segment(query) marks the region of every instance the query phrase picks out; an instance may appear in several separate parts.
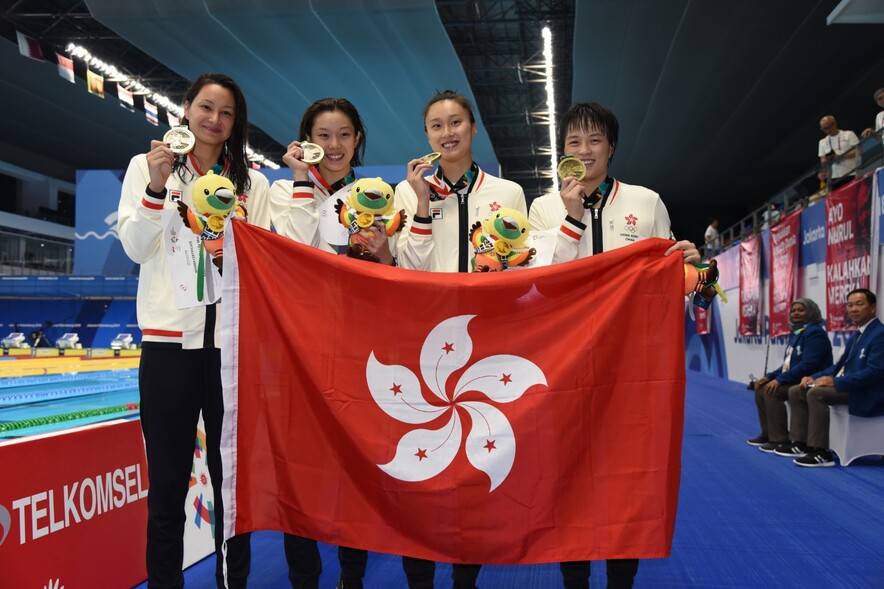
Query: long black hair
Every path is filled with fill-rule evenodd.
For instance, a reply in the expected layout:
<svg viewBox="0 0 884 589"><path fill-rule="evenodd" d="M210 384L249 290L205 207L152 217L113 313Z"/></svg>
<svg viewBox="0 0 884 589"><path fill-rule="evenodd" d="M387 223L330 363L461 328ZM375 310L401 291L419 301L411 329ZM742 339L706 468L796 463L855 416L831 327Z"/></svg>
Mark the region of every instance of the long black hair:
<svg viewBox="0 0 884 589"><path fill-rule="evenodd" d="M358 137L358 142L350 163L351 167L361 166L364 155L367 135L365 126L357 109L348 99L328 97L317 100L306 109L301 119L298 138L304 142L312 133L312 129L316 118L320 113L339 111L346 115L350 120Z"/></svg>
<svg viewBox="0 0 884 589"><path fill-rule="evenodd" d="M226 157L229 163L228 176L239 194L248 190L250 186L250 181L248 173L249 167L246 151L246 147L248 143L248 121L246 100L238 84L229 76L219 73L207 73L199 76L190 86L185 94L184 99L185 104L191 105L203 87L210 84L215 84L231 91L234 98L234 120L230 136L225 143L221 158ZM177 156L173 165L173 172L177 172L182 181L188 181L187 176L189 172L186 166L187 155ZM182 124L189 124L186 115L182 120Z"/></svg>

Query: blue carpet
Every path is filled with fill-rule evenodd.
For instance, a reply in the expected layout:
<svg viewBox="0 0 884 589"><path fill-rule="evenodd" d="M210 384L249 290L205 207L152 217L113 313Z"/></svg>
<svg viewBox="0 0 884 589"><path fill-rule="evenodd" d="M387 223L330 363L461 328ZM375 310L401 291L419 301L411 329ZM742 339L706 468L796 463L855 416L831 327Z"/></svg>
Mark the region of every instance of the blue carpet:
<svg viewBox="0 0 884 589"><path fill-rule="evenodd" d="M774 587L785 589L884 589L884 460L877 458L858 459L847 468L802 469L786 458L764 453L744 442L759 433L753 395L744 384L688 372L682 478L679 507L671 558L642 561L636 581L636 588L764 589ZM544 589L562 586L557 564L524 566L486 566L478 576L481 589ZM253 533L251 588L288 588L281 534L276 532ZM367 588L392 589L406 586L399 557L371 553L365 580ZM192 589L214 588L214 556L185 570L186 585ZM339 573L335 547L320 545L324 567L319 589L334 589ZM437 565L436 587L450 588L450 565ZM590 585L595 589L605 587L604 563L596 563Z"/></svg>

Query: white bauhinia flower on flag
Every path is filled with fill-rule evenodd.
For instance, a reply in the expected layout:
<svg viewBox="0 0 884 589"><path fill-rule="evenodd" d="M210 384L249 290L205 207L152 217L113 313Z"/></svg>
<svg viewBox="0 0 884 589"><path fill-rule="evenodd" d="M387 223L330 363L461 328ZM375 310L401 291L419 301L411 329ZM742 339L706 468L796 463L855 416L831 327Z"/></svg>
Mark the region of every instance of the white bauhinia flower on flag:
<svg viewBox="0 0 884 589"><path fill-rule="evenodd" d="M406 366L381 364L372 350L366 366L366 377L372 397L381 409L396 420L409 424L425 424L444 416L449 417L442 427L436 430L416 428L405 434L398 443L395 456L388 464L377 465L389 475L403 481L423 481L438 475L450 465L460 450L464 436L463 412L468 414L472 425L466 433L465 450L470 463L490 478L490 493L503 482L511 470L516 454L516 439L512 428L505 414L493 404L483 401L463 401L459 398L468 391L477 391L495 403L507 403L517 400L533 385L547 385L545 374L532 362L516 355L496 355L481 359L467 368L451 390L446 386L450 376L468 363L473 351L473 344L466 327L474 315L461 315L440 322L427 336L420 355L420 369L424 384L442 404L431 404L424 398L421 380Z"/></svg>

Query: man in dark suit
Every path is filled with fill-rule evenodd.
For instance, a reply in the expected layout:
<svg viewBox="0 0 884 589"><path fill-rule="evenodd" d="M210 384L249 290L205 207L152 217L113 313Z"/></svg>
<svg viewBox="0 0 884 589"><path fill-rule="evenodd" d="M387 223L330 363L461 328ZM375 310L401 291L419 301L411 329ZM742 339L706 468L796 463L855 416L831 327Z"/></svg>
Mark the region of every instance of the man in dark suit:
<svg viewBox="0 0 884 589"><path fill-rule="evenodd" d="M847 299L847 310L849 318L857 327L857 331L849 338L842 356L835 365L813 375L803 377L800 383L789 389L789 403L792 414L792 440L806 441L808 452L804 457L796 458L793 462L802 467L829 467L835 465L832 453L829 448L829 405L848 405L850 414L867 417L884 415L884 327L876 317L876 295L869 290L860 288L849 292Z"/></svg>

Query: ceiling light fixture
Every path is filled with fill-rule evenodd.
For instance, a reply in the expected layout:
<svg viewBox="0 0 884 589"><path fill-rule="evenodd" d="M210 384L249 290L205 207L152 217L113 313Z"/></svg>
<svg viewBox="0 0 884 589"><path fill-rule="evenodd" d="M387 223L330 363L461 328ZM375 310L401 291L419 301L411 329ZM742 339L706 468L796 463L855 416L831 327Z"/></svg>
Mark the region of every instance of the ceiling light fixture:
<svg viewBox="0 0 884 589"><path fill-rule="evenodd" d="M184 117L183 109L177 104L164 95L154 92L137 81L128 77L114 66L105 62L94 56L84 47L71 43L65 49L72 58L77 58L87 63L88 67L95 69L107 76L109 81L115 82L134 94L146 96L179 119ZM280 169L279 165L247 146L246 149L248 160L275 170Z"/></svg>

